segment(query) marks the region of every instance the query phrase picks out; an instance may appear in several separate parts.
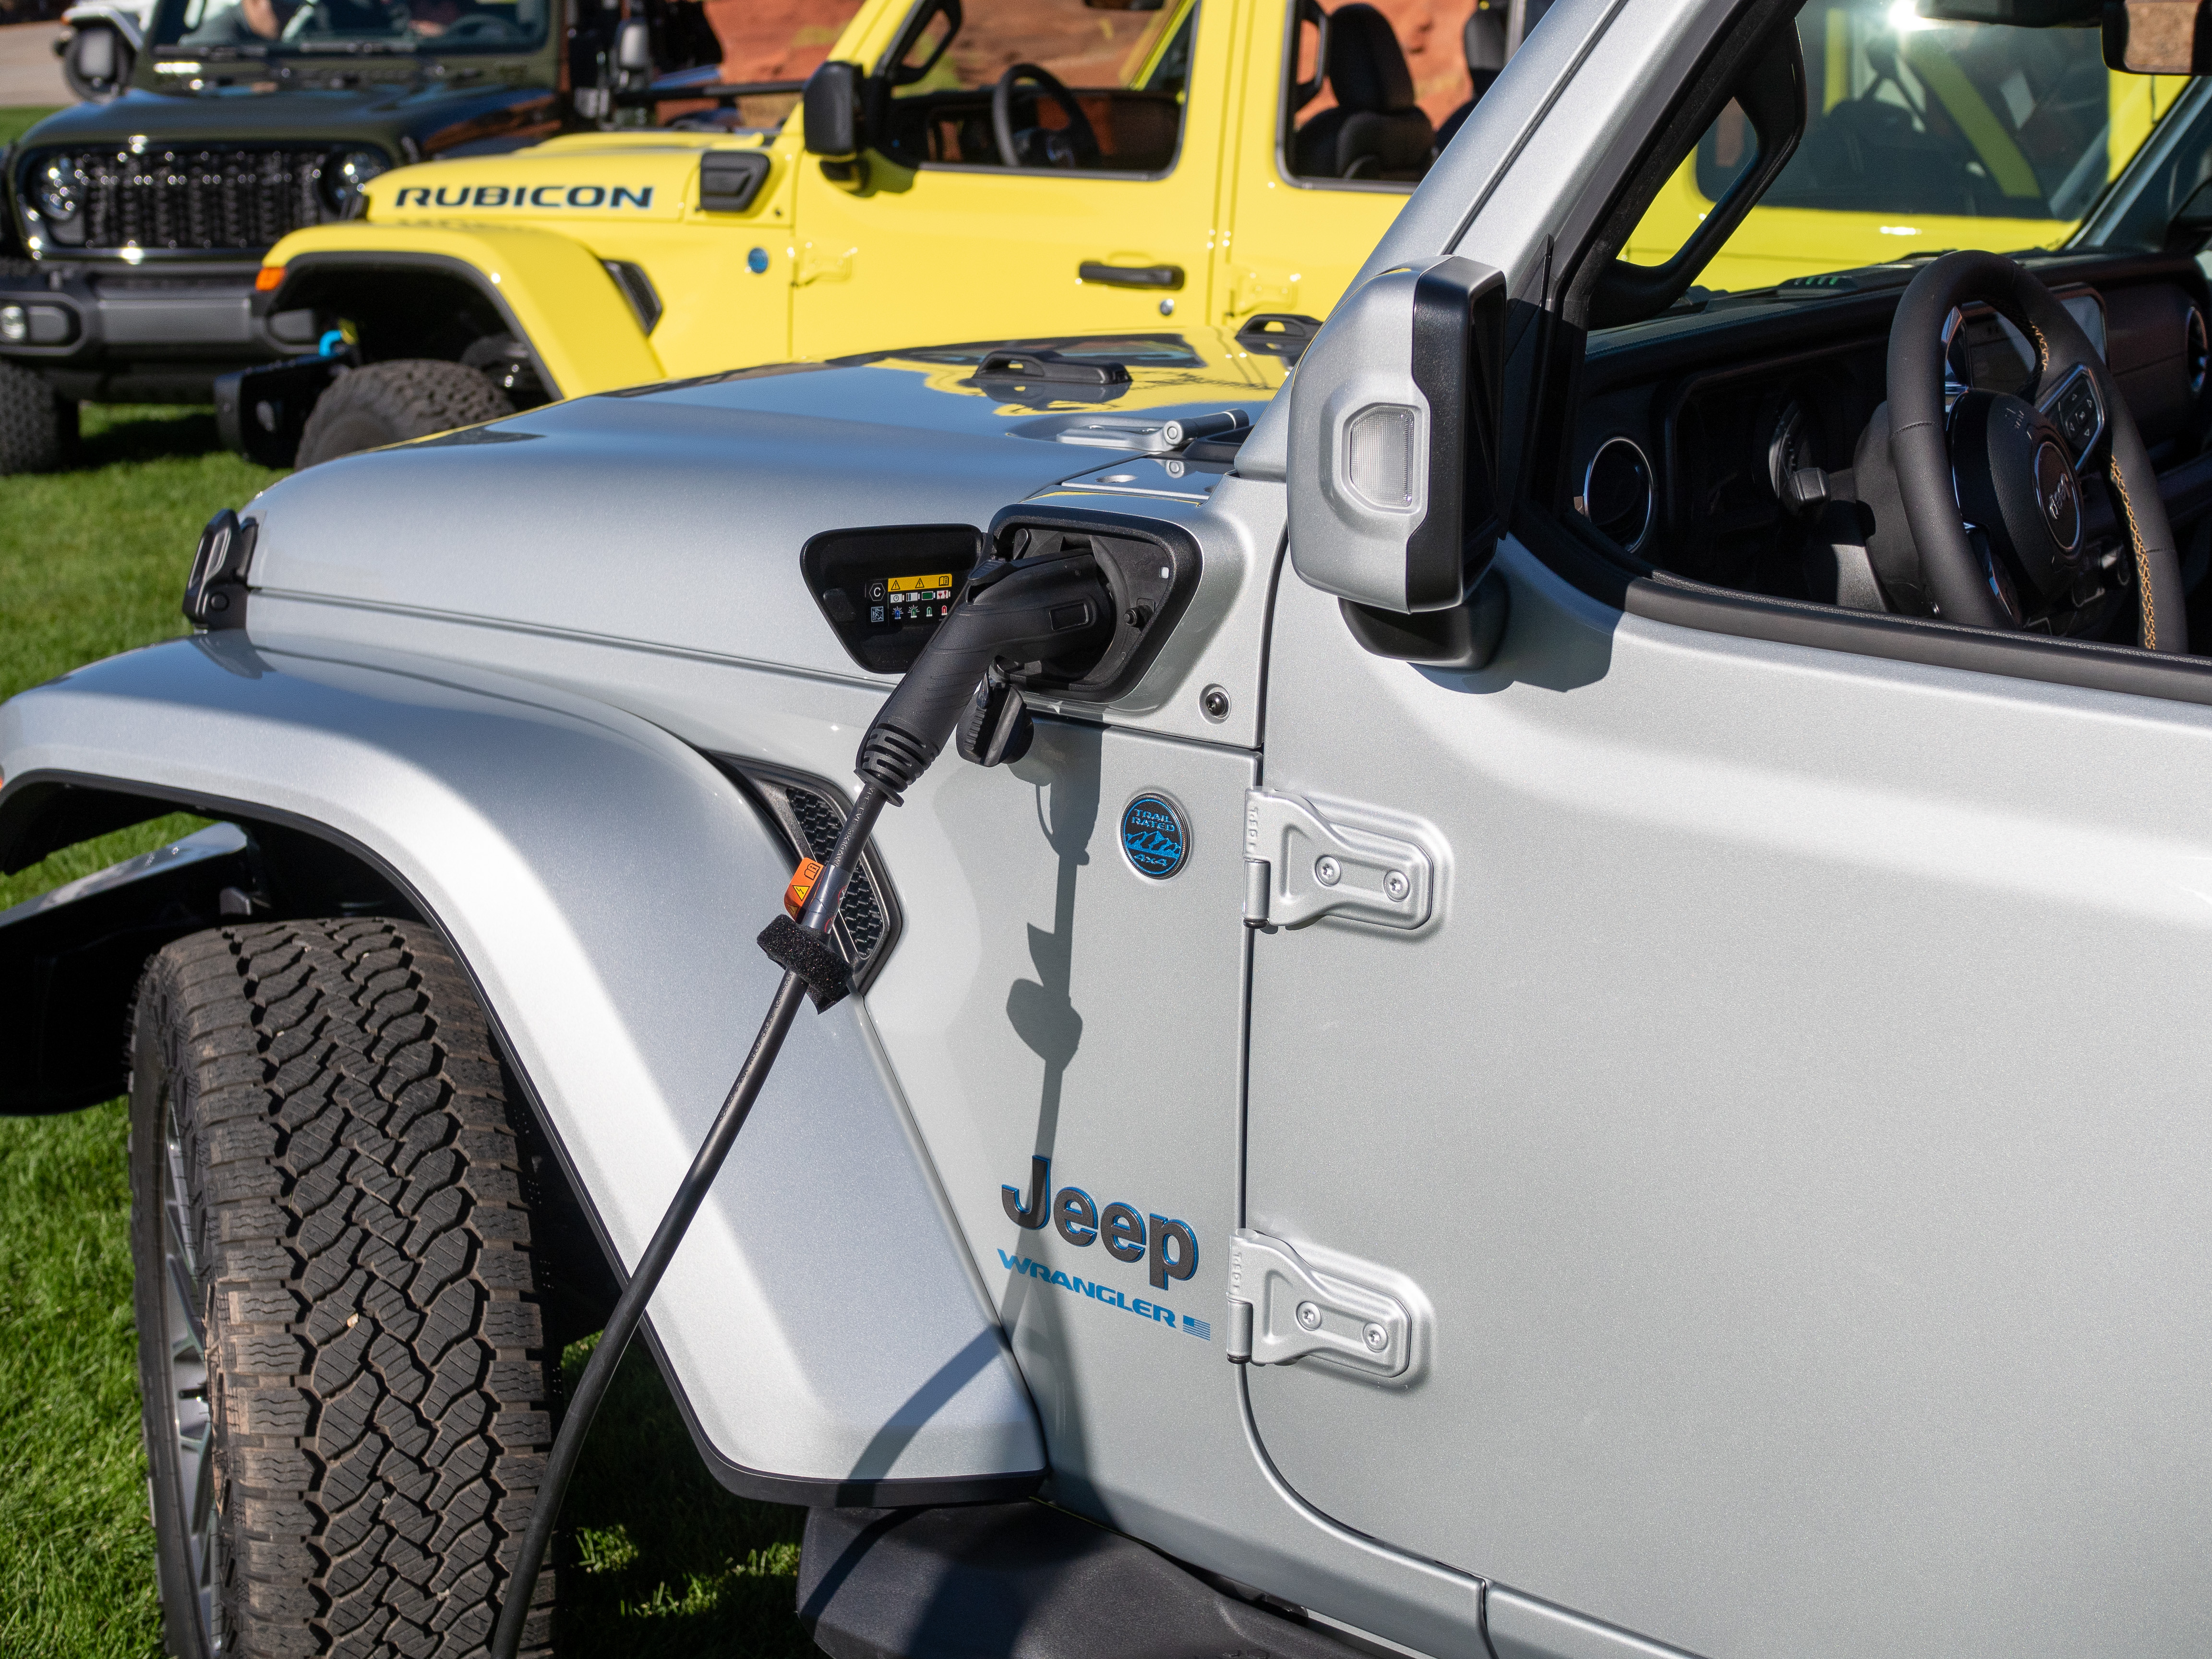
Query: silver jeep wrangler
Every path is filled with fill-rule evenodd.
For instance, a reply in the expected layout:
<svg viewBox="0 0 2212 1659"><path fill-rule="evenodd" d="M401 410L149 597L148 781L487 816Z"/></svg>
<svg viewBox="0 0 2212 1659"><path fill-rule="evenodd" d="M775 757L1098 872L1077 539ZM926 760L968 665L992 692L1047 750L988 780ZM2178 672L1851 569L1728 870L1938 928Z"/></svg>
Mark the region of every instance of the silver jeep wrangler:
<svg viewBox="0 0 2212 1659"><path fill-rule="evenodd" d="M2212 633L2204 272L2212 94L2193 81L2066 247L2018 258L1957 251L1729 294L1692 285L1768 192L1859 206L1908 188L2019 206L1972 158L1940 65L2002 68L1979 107L2032 159L2045 117L2101 128L2106 65L2191 70L2154 0L2095 13L2052 0L1962 0L1948 56L1882 44L1919 18L1833 0L1559 0L1426 179L1275 398L1241 347L1205 332L943 349L733 374L571 402L296 475L209 527L185 600L198 632L70 673L0 708L0 863L183 807L217 827L0 918L10 1109L66 1109L131 1088L145 1407L170 1642L178 1655L469 1654L488 1644L550 1477L558 1352L637 1267L778 982L754 933L831 853L892 695L975 606L1048 566L1089 596L963 683L957 757L915 737L901 790L814 928L854 994L798 1013L777 1066L652 1300L647 1335L707 1463L737 1492L810 1506L799 1613L833 1656L1479 1656L1489 1659L2203 1654L2212 1644L2212 1109L2181 1052L2212 994ZM1629 264L1616 251L1717 130L1736 171L1672 258ZM559 1592L540 1578L524 1644L559 1647Z"/></svg>

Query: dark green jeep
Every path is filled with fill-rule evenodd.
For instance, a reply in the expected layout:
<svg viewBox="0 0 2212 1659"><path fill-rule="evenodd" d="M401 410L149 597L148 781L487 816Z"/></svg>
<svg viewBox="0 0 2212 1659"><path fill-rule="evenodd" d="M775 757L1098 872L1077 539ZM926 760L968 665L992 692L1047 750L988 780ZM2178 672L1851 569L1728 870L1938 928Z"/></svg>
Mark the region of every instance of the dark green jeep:
<svg viewBox="0 0 2212 1659"><path fill-rule="evenodd" d="M604 121L666 76L711 82L722 53L699 0L161 0L122 96L60 112L32 129L5 158L8 232L0 264L0 474L54 468L68 459L80 399L206 402L219 375L319 348L312 313L252 313L253 284L263 252L291 230L356 213L368 179L404 163L511 149L562 131Z"/></svg>

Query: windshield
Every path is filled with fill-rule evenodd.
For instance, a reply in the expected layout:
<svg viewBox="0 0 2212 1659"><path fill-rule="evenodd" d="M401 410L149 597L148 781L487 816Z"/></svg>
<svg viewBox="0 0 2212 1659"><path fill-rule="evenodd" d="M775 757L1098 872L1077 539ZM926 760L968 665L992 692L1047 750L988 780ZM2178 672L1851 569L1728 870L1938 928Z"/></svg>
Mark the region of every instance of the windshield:
<svg viewBox="0 0 2212 1659"><path fill-rule="evenodd" d="M888 67L893 100L877 143L884 153L908 165L1095 170L1156 176L1171 168L1180 149L1196 0L927 0L902 29Z"/></svg>
<svg viewBox="0 0 2212 1659"><path fill-rule="evenodd" d="M2137 76L2105 68L2099 30L1933 22L1918 15L1912 0L1812 0L1796 20L1808 88L1808 127L1794 155L1697 282L1708 291L1737 290L1955 248L2014 252L2063 244L2188 84L2186 77ZM1731 104L1669 180L1630 239L1623 257L1638 264L1659 264L1681 246L1733 181L1757 161L1750 123Z"/></svg>
<svg viewBox="0 0 2212 1659"><path fill-rule="evenodd" d="M227 48L255 53L434 50L439 52L527 52L541 45L545 36L549 0L163 0L155 34L155 46L218 52Z"/></svg>
<svg viewBox="0 0 2212 1659"><path fill-rule="evenodd" d="M967 0L965 4L939 5L931 13L903 52L892 77L896 96L915 96L939 91L992 88L1012 64L1028 64L1042 68L1066 87L1076 88L1141 88L1179 92L1187 64L1189 27L1197 9L1188 0L1177 4L1098 5L1092 0Z"/></svg>

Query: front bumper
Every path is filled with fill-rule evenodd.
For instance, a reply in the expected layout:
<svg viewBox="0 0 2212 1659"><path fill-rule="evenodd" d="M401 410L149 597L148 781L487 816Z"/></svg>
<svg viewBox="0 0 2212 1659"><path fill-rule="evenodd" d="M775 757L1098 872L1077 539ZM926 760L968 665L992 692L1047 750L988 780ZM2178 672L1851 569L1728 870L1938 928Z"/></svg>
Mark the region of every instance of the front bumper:
<svg viewBox="0 0 2212 1659"><path fill-rule="evenodd" d="M151 270L61 264L23 274L0 275L0 356L60 380L127 379L166 374L209 374L296 354L315 337L312 313L255 315L253 283L258 263Z"/></svg>

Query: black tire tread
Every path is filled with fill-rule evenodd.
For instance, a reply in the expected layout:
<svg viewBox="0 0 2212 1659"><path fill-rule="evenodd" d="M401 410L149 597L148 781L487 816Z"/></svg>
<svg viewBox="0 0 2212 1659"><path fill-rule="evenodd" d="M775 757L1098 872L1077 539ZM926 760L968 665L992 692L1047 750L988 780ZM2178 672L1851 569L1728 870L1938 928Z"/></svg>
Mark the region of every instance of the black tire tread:
<svg viewBox="0 0 2212 1659"><path fill-rule="evenodd" d="M13 362L0 361L0 476L61 470L74 459L78 429L76 403L60 396L40 375Z"/></svg>
<svg viewBox="0 0 2212 1659"><path fill-rule="evenodd" d="M319 398L303 428L295 465L302 468L365 449L427 436L514 414L513 404L482 371L454 362L424 359L380 362L340 374Z"/></svg>
<svg viewBox="0 0 2212 1659"><path fill-rule="evenodd" d="M415 923L367 919L228 927L178 941L155 957L141 992L135 1042L160 1034L168 1042L196 1188L194 1218L209 1287L208 1340L217 1407L217 1472L233 1654L453 1659L483 1650L552 1437L543 1333L518 1146L499 1060L472 988L435 934ZM550 1636L552 1589L543 1578L525 1644L544 1651Z"/></svg>

